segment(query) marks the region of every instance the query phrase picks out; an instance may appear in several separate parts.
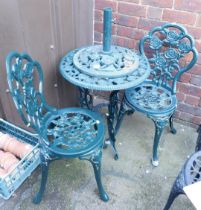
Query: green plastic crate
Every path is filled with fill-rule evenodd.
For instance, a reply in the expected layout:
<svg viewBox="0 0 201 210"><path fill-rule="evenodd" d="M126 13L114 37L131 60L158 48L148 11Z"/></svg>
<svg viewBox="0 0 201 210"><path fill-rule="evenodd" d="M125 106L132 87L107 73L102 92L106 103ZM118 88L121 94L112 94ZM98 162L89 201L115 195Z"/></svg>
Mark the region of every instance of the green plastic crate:
<svg viewBox="0 0 201 210"><path fill-rule="evenodd" d="M28 176L30 176L33 171L40 163L40 155L38 139L35 135L16 126L0 118L0 132L9 134L16 137L19 141L25 142L30 144L33 146L33 150L31 152L21 159L17 166L3 178L0 178L0 196L4 198L5 199L9 199L11 196L15 191L25 180Z"/></svg>

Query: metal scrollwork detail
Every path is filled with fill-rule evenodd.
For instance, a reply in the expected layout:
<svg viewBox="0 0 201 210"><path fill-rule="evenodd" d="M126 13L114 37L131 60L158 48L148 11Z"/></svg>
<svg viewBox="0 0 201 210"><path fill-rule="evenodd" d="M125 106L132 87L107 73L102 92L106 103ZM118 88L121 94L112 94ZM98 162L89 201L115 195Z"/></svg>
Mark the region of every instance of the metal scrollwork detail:
<svg viewBox="0 0 201 210"><path fill-rule="evenodd" d="M99 168L100 161L102 157L102 148L97 148L97 149L93 151L93 153L83 155L85 156L80 156L79 159L83 160L87 160L94 164L96 164Z"/></svg>
<svg viewBox="0 0 201 210"><path fill-rule="evenodd" d="M145 109L149 111L150 110L158 110L158 111L167 109L167 108L172 106L173 100L171 95L170 92L165 89L156 86L151 84L146 84L135 88L136 89L132 89L132 91L127 90L127 95L132 102L137 106L143 107Z"/></svg>
<svg viewBox="0 0 201 210"><path fill-rule="evenodd" d="M51 121L48 125L47 130L47 137L49 141L50 147L61 152L62 151L67 151L71 152L75 151L77 152L81 151L85 148L94 143L95 138L96 139L98 131L97 127L100 122L93 119L89 116L79 113L74 113L69 111L69 113L63 113L62 115L56 116Z"/></svg>
<svg viewBox="0 0 201 210"><path fill-rule="evenodd" d="M88 89L79 87L80 96L79 98L80 102L80 106L83 107L90 109L94 108L93 107L93 96L91 95L89 90Z"/></svg>
<svg viewBox="0 0 201 210"><path fill-rule="evenodd" d="M81 49L76 52L73 58L73 62L77 69L84 73L92 76L105 77L116 77L126 75L137 69L139 65L139 58L135 52L126 48L121 47L117 46L111 46L111 52L107 53L103 52L102 45L94 45L96 46L91 46L84 48Z"/></svg>
<svg viewBox="0 0 201 210"><path fill-rule="evenodd" d="M54 160L55 156L51 156L48 149L47 149L43 147L43 149L42 147L40 151L41 159L41 164L43 164L48 165L48 161L50 161Z"/></svg>
<svg viewBox="0 0 201 210"><path fill-rule="evenodd" d="M186 53L190 52L191 48L192 47L185 42L183 42L181 41L179 45L179 50L184 53Z"/></svg>
<svg viewBox="0 0 201 210"><path fill-rule="evenodd" d="M110 102L108 106L108 110L110 114L111 117L112 115L113 120L116 119L118 112L119 107L118 109L119 95L119 91L113 91L110 96Z"/></svg>
<svg viewBox="0 0 201 210"><path fill-rule="evenodd" d="M175 94L176 88L176 82L182 73L187 70L186 66L191 66L196 61L197 57L197 53L195 49L193 40L191 36L187 34L187 31L182 27L178 25L170 24L163 25L165 26L155 28L146 36L141 40L140 49L141 53L146 54L149 60L151 67L151 75L150 79L157 85L162 86L165 88L169 88L171 92ZM192 57L191 64L184 62L184 58Z"/></svg>
<svg viewBox="0 0 201 210"><path fill-rule="evenodd" d="M119 96L119 91L113 91L110 95L110 101L108 106L108 110L109 114L107 117L108 127L108 131L111 144L115 154L114 158L117 159L118 159L118 155L115 144L116 140L115 135L115 127L116 127L115 123L118 117L119 107L118 108Z"/></svg>
<svg viewBox="0 0 201 210"><path fill-rule="evenodd" d="M62 60L60 64L60 71L63 77L67 80L80 87L93 90L110 91L124 89L129 88L144 81L149 75L150 71L150 67L147 58L142 56L136 55L139 56L139 67L134 71L126 75L119 77L112 78L110 77L99 77L86 74L85 74L76 67L73 62L73 58L75 54L78 50L73 50L65 56Z"/></svg>
<svg viewBox="0 0 201 210"><path fill-rule="evenodd" d="M93 166L96 179L101 199L107 202L109 198L102 185L101 180L101 151L103 144L105 130L103 120L99 114L86 109L76 108L72 108L57 109L49 106L44 99L42 88L43 82L43 73L39 63L33 61L29 55L25 54L20 54L12 51L7 57L6 62L8 80L10 92L13 98L18 111L26 125L32 127L37 134L40 146L41 182L39 190L33 199L33 203L37 204L41 202L45 189L47 181L49 164L51 161L62 158L78 158L90 154L91 158L90 160ZM87 100L87 105L90 103Z"/></svg>
<svg viewBox="0 0 201 210"><path fill-rule="evenodd" d="M156 50L160 49L162 46L162 42L157 36L153 36L150 40L150 48Z"/></svg>
<svg viewBox="0 0 201 210"><path fill-rule="evenodd" d="M55 112L55 110L46 104L45 100L42 94L43 76L41 73L41 68L39 63L32 60L27 54L21 55L17 53L13 52L7 59L7 64L8 68L7 68L9 87L17 108L22 118L26 125L31 127L39 131L43 124L43 119L46 114ZM35 80L39 82L37 86L35 84ZM12 68L9 67L12 62Z"/></svg>
<svg viewBox="0 0 201 210"><path fill-rule="evenodd" d="M184 33L182 33L178 34L178 32L174 30L172 30L172 31L167 29L163 31L167 32L166 33L166 38L165 42L167 39L167 42L171 42L175 44L176 44L177 41L183 37Z"/></svg>

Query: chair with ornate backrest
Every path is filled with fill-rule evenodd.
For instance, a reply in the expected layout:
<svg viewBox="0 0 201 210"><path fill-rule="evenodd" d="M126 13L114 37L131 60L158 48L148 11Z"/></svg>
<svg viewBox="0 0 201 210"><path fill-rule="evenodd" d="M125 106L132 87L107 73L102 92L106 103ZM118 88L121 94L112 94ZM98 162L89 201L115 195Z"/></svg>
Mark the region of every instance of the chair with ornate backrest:
<svg viewBox="0 0 201 210"><path fill-rule="evenodd" d="M181 194L185 194L184 190L182 189L186 186L190 185L199 181L201 181L201 125L200 125L197 131L198 131L198 136L195 150L195 154L194 152L185 163L182 169L176 179L173 185L168 199L166 204L164 208L164 210L168 210L171 206L176 197L180 195Z"/></svg>
<svg viewBox="0 0 201 210"><path fill-rule="evenodd" d="M139 49L141 54L147 57L150 63L151 71L150 77L143 83L138 86L126 90L121 105L115 132L117 133L123 118L128 108L129 109L139 111L147 115L151 119L152 119L155 125L155 134L153 148L152 164L157 167L158 163L158 157L157 150L163 129L169 123L171 131L173 134L177 132L173 126L173 114L177 106L176 89L176 85L178 80L183 73L191 69L196 62L198 55L194 45L194 40L187 32L185 28L177 24L168 23L162 26L154 28L145 36L141 39Z"/></svg>
<svg viewBox="0 0 201 210"><path fill-rule="evenodd" d="M43 95L43 73L40 64L32 59L28 54L20 54L16 52L11 52L7 57L6 64L7 72L7 76L10 92L13 98L15 105L25 124L29 127L33 128L38 135L40 146L41 165L42 173L41 183L39 191L33 199L33 203L39 203L42 199L45 189L48 173L48 167L51 160L63 158L77 158L90 161L93 166L95 176L99 191L100 197L103 201L108 201L109 198L102 185L101 178L101 162L105 128L104 127L104 123L102 117L97 113L81 108L72 108L58 109L48 106Z"/></svg>

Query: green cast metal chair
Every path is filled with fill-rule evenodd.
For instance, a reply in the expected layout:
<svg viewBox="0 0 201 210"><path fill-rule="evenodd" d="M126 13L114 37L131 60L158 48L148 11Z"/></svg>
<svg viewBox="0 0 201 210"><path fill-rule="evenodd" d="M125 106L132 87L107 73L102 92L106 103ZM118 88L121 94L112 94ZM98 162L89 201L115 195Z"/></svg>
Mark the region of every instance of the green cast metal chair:
<svg viewBox="0 0 201 210"><path fill-rule="evenodd" d="M102 149L104 140L105 130L103 119L99 114L86 109L78 108L73 108L57 109L48 105L45 100L43 94L43 73L40 64L32 59L28 54L20 54L16 52L11 52L7 57L6 61L7 77L10 91L16 107L22 119L27 126L33 128L38 135L40 143L40 151L42 175L40 188L38 193L34 196L33 201L36 204L41 202L44 193L48 175L48 166L51 161L62 158L77 158L90 161L93 167L100 197L103 201L108 201L109 198L102 185L101 178L101 167Z"/></svg>
<svg viewBox="0 0 201 210"><path fill-rule="evenodd" d="M165 126L169 123L172 134L176 134L176 130L173 126L173 114L177 106L176 89L177 81L183 73L191 69L197 60L198 54L195 48L193 39L182 25L168 23L162 26L154 28L145 36L141 39L139 47L140 53L148 58L151 69L150 77L144 82L136 87L131 88L126 90L121 105L116 127L115 132L116 134L118 132L119 128L125 114L129 110L142 112L154 122L155 126L155 133L153 147L153 151L152 164L157 167L159 163L157 151L162 132Z"/></svg>

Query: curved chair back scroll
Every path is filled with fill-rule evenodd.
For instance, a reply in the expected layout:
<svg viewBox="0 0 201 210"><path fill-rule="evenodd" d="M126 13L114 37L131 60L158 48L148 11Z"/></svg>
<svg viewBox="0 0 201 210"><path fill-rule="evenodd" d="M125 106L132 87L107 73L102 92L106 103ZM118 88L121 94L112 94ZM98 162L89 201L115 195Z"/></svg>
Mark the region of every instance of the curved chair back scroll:
<svg viewBox="0 0 201 210"><path fill-rule="evenodd" d="M198 55L197 51L194 46L194 41L192 37L188 35L186 29L177 24L169 23L160 27L156 27L150 31L148 35L147 35L141 39L140 44L140 52L148 58L149 60L152 71L149 80L153 82L158 86L162 86L164 88L168 89L172 94L176 94L176 81L180 78L181 74L188 70L192 68L192 66L196 63Z"/></svg>
<svg viewBox="0 0 201 210"><path fill-rule="evenodd" d="M46 102L43 96L43 75L41 67L39 63L31 59L31 57L26 54L19 54L13 51L7 58L6 63L8 79L8 83L11 94L14 100L15 105L23 120L27 127L30 127L39 132L44 118L48 113L52 113L54 110L46 104Z"/></svg>

